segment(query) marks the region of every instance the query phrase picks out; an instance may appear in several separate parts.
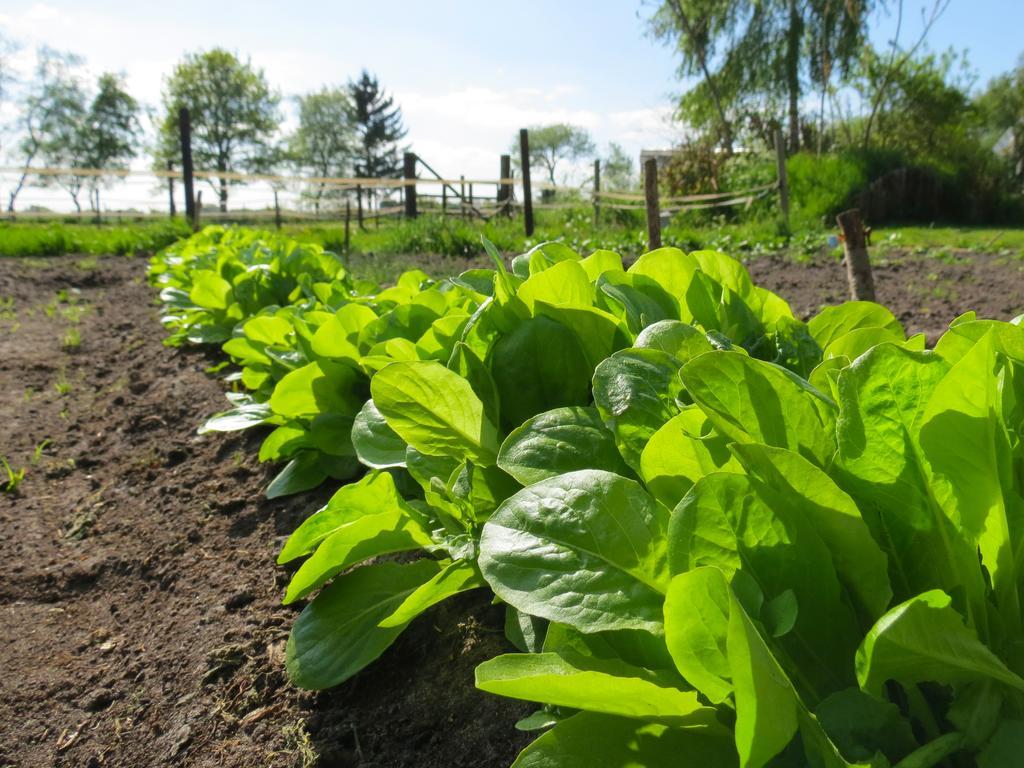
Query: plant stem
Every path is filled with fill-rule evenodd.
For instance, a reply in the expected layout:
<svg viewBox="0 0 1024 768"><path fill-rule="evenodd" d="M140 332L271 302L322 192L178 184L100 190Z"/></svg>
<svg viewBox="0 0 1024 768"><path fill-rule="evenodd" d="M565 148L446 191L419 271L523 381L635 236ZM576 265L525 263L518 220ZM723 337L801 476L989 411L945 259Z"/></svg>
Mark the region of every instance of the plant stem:
<svg viewBox="0 0 1024 768"><path fill-rule="evenodd" d="M894 766L894 768L931 768L947 757L961 749L964 744L965 739L963 734L959 732L952 732L943 735L917 749Z"/></svg>

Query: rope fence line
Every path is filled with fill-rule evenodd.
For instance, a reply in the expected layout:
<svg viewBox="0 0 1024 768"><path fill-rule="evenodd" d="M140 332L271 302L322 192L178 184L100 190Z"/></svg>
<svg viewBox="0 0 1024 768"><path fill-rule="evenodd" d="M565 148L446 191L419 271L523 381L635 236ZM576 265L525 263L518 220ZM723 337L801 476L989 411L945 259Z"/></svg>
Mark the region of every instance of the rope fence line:
<svg viewBox="0 0 1024 768"><path fill-rule="evenodd" d="M745 189L659 197L657 160L649 157L643 167L643 191L600 189L600 161L595 159L593 176L579 188L540 180L532 184L528 130L520 129L520 164L514 173L510 155L501 155L499 178L445 178L415 153L405 152L401 177L376 178L239 172L231 170L197 169L193 168L188 109L181 110L181 168L98 168L0 166L0 179L14 178L9 207L23 187L38 189L52 186L50 179L74 194L75 188L89 192L89 209L63 215L99 220L103 217L152 218L177 214L178 195L184 191L184 214L195 228L201 218L211 220L273 217L279 227L283 218L317 220L344 218L347 241L352 214L360 228L366 219L415 218L419 213L418 198L423 198L422 212L465 218L522 215L526 236L533 236L533 210L564 210L592 206L595 226L599 221L602 210L645 211L650 247L660 244L661 217L689 211L750 205L777 192L783 218L788 222L788 187L781 133L776 134L776 181ZM100 211L100 186L86 179L136 185L149 183L148 200L130 199L115 191L113 197L101 196L108 207ZM269 184L274 198L271 206L264 190L254 190L266 203L256 209L244 208L245 199L255 192L236 187L241 183ZM217 192L217 183L230 185L234 206L242 198L244 207L221 212L224 199ZM201 193L195 189L196 179L214 183L214 200L202 206ZM35 218L54 217L54 211L32 210L15 214ZM474 187L493 187L494 195L474 193ZM440 187L440 193L418 192L419 187ZM533 199L534 187L546 193L536 203ZM110 210L110 204L132 206L127 210ZM515 189L522 190L522 200L515 200ZM298 204L300 210L282 208L286 205ZM13 211L2 214L5 219L15 215ZM559 193L569 198L552 199ZM41 183L24 183L37 178Z"/></svg>

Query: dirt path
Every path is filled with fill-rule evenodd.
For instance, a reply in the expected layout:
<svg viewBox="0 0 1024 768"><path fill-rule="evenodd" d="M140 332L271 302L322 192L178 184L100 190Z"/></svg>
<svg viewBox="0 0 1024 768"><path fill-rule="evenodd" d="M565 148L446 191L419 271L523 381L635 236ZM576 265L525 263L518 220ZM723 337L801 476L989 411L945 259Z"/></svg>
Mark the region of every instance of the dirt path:
<svg viewBox="0 0 1024 768"><path fill-rule="evenodd" d="M299 693L288 684L282 670L284 643L295 611L279 606L284 576L273 560L285 536L322 501L323 495L276 503L261 500L270 470L256 463L257 434L196 436L195 428L204 416L224 408L222 385L203 371L218 358L165 348L142 260L65 258L46 262L0 259L0 454L28 472L18 495L0 494L0 750L0 766L310 766L398 766L506 766L526 740L510 726L530 708L474 691L471 672L477 663L505 650L500 613L481 591L417 621L379 663L336 691L324 694Z"/></svg>

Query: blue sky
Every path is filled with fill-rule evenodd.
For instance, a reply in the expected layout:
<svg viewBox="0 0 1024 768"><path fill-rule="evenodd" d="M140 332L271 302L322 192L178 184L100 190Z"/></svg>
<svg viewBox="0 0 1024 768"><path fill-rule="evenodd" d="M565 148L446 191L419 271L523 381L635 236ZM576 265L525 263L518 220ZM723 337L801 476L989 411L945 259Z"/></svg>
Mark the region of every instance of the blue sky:
<svg viewBox="0 0 1024 768"><path fill-rule="evenodd" d="M184 52L220 45L250 56L283 94L302 93L326 83L342 83L365 66L376 73L402 106L414 148L445 175L496 176L498 158L520 126L566 119L589 128L601 146L614 139L634 154L642 147L666 147L679 133L669 122L670 95L683 87L674 76L676 63L670 51L644 35L650 1L517 0L514 4L475 0L352 2L220 2L180 0L172 5L107 0L24 2L5 0L0 15L0 31L25 45L19 60L27 69L32 48L41 43L83 54L91 70L124 71L134 93L145 102L158 105L162 79ZM1024 0L954 0L928 40L932 49L967 48L981 82L1013 66L1024 47ZM907 0L903 41L916 37L923 0ZM894 18L880 19L874 34L876 44L884 44L893 31Z"/></svg>

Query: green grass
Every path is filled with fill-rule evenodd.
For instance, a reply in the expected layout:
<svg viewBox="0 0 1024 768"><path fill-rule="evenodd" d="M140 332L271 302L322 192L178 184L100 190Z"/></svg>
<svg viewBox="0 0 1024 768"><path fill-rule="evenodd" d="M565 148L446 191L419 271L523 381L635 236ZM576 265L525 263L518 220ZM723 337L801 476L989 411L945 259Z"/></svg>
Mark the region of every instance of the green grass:
<svg viewBox="0 0 1024 768"><path fill-rule="evenodd" d="M76 223L0 222L0 257L34 257L70 254L104 255L108 254L127 255L152 253L191 233L183 219L161 221L141 222L118 225L97 225ZM82 269L95 267L89 261L83 260Z"/></svg>
<svg viewBox="0 0 1024 768"><path fill-rule="evenodd" d="M487 222L425 216L413 221L387 220L378 227L368 222L365 229L351 226L349 262L352 270L364 278L383 282L412 264L436 276L462 270L468 262L485 263L479 238L486 237L505 253L520 253L541 242L557 239L584 253L603 247L633 258L646 250L646 228L642 213L605 211L599 226L594 227L592 209L583 205L577 209L537 212L534 236L526 238L521 217L493 219ZM111 225L27 222L0 223L0 256L34 257L66 254L129 254L153 252L190 233L182 220ZM663 243L686 250L715 249L743 258L784 251L797 259L825 251L828 236L836 231L817 225L799 225L789 233L770 212L752 215L744 222L700 212L678 215L662 230ZM874 230L871 248L881 252L902 249L939 256L952 250L966 250L1024 257L1024 228L890 226ZM341 254L344 249L344 224L326 221L322 224L286 223L282 229L293 238L314 242ZM86 258L77 263L84 271L95 267L95 260Z"/></svg>

